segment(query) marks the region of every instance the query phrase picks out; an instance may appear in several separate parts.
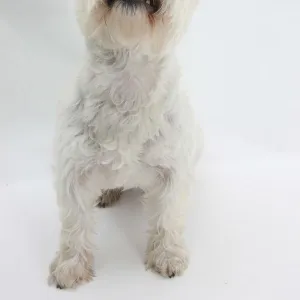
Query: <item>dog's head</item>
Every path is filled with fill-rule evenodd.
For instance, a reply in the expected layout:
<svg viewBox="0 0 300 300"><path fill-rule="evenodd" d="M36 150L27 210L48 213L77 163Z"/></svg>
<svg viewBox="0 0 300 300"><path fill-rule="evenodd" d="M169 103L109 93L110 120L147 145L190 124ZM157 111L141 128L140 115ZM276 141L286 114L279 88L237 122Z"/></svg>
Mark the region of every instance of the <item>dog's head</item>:
<svg viewBox="0 0 300 300"><path fill-rule="evenodd" d="M79 22L86 38L92 38L103 47L111 49L126 48L138 48L145 53L158 53L166 50L173 46L179 39L184 31L192 14L196 7L198 0L77 0L79 3L78 10Z"/></svg>

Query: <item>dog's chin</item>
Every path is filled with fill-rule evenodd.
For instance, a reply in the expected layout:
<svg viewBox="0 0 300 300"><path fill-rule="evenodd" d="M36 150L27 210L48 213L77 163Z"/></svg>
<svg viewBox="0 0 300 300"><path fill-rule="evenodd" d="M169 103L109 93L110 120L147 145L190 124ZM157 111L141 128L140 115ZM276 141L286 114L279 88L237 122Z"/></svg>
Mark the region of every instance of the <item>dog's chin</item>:
<svg viewBox="0 0 300 300"><path fill-rule="evenodd" d="M156 52L163 47L161 46L165 40L166 26L164 23L163 16L158 13L159 7L159 2L156 0L147 1L141 0L137 2L137 0L131 0L140 4L134 5L128 5L128 1L114 0L116 1L107 0L106 2L100 3L93 10L92 24L90 24L89 35L95 39L105 47L114 49L119 48L140 48L147 52Z"/></svg>

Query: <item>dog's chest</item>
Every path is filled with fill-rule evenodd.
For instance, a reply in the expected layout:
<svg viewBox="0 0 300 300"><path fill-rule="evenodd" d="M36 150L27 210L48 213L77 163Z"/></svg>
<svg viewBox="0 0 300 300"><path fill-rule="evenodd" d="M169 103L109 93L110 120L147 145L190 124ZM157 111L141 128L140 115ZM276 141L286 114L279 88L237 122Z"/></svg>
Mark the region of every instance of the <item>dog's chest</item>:
<svg viewBox="0 0 300 300"><path fill-rule="evenodd" d="M89 71L87 80L84 85L85 93L82 115L89 135L99 147L97 159L100 164L112 164L114 169L118 169L125 164L135 163L139 160L139 156L143 149L145 142L155 136L159 129L161 121L163 117L162 111L163 103L153 96L156 91L156 81L158 73L158 69L156 65L147 63L142 59L129 61L122 65L117 64L113 66L100 68L97 72Z"/></svg>
<svg viewBox="0 0 300 300"><path fill-rule="evenodd" d="M137 63L132 63L125 67L124 70L118 71L114 75L109 85L109 97L112 104L116 109L120 113L126 116L130 114L133 115L138 113L142 109L149 105L151 100L151 95L155 86L155 69L151 66L146 67L141 63L135 62Z"/></svg>

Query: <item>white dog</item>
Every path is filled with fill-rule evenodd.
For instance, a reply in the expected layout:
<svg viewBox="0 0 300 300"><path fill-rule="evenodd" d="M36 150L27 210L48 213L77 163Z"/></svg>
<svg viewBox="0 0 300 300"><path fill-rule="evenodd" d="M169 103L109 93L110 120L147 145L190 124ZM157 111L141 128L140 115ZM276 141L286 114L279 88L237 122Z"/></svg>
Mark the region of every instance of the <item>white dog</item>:
<svg viewBox="0 0 300 300"><path fill-rule="evenodd" d="M74 96L64 105L58 119L56 146L56 190L62 225L59 250L50 268L50 282L55 284L58 288L73 288L93 278L93 249L95 249L94 230L95 221L93 215L95 205L106 206L119 199L123 190L138 188L143 189L146 204L150 215L150 228L146 259L146 267L166 277L172 277L182 274L188 265L188 255L183 241L184 214L197 155L196 132L192 114L187 99L180 89L180 77L175 55L175 47L184 31L199 0L78 0L78 19L86 41L87 49L87 57L79 76Z"/></svg>

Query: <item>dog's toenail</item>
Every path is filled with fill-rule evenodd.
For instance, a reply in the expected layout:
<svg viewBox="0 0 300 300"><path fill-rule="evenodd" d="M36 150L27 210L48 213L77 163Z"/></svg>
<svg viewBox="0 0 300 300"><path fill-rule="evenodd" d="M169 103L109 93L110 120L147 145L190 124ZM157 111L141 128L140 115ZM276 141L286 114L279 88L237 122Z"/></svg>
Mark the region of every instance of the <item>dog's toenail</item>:
<svg viewBox="0 0 300 300"><path fill-rule="evenodd" d="M64 289L61 285L57 284L56 287L58 289Z"/></svg>

